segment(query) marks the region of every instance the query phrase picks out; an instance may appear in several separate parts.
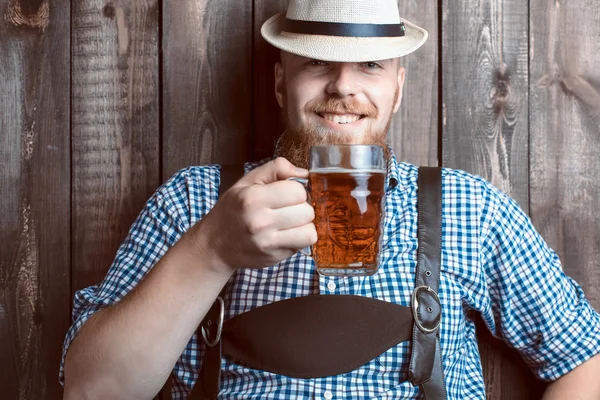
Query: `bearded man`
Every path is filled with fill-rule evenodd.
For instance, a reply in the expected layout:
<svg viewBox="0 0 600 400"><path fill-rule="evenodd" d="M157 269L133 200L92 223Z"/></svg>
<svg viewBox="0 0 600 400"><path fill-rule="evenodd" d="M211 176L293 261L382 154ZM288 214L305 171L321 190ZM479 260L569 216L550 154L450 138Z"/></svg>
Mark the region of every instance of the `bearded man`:
<svg viewBox="0 0 600 400"><path fill-rule="evenodd" d="M579 286L564 274L557 256L544 242L518 205L484 179L446 168L441 173L441 231L438 299L441 310L430 350L404 341L386 346L356 367L339 374L310 373L320 367L321 357L310 350L321 340L353 340L353 324L333 329L329 335L272 344L281 360L305 352L316 358L307 360L308 376L284 369L257 368L270 351L268 345L248 356L259 364L243 363L233 357L221 356L221 332L226 338L227 321L247 313L261 327L257 311L290 299L352 295L409 307L414 290L418 253L418 167L398 161L385 142L391 118L401 105L405 71L398 60L419 48L427 38L425 30L399 17L396 0L291 0L287 13L274 16L262 26L263 38L283 52L275 68L275 94L285 116L286 128L276 147L277 159L246 166L246 174L220 195L225 169L215 165L191 167L180 171L155 192L138 217L102 284L76 292L73 325L68 332L63 352L65 399L148 399L157 394L166 381L172 385L168 395L181 400L198 387L199 398L350 398L447 399L485 398L485 392L473 318L479 312L490 331L520 351L537 376L551 382L546 399L599 399L600 391L600 316L589 304ZM309 148L323 144L375 144L387 148L386 209L381 260L377 274L357 277L330 277L317 274L313 260L299 251L317 242L313 212L303 185L288 178L306 178ZM372 334L348 350L357 353L377 343L378 330L374 328ZM260 345L241 336L237 347L250 353ZM265 334L276 340L281 332L271 324ZM205 318L212 308L223 313L215 318ZM298 308L285 318L300 318ZM207 319L206 328L195 332L200 322ZM369 316L357 312L356 320ZM373 321L380 326L392 321Z"/></svg>

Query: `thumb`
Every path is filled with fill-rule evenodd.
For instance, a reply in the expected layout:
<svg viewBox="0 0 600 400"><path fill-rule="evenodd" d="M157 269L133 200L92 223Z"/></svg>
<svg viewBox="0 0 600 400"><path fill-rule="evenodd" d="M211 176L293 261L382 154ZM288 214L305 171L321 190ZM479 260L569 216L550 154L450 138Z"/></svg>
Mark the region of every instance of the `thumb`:
<svg viewBox="0 0 600 400"><path fill-rule="evenodd" d="M296 167L286 159L282 157L280 157L253 170L237 182L234 186L239 187L249 186L255 184L262 184L264 185L293 177L308 178L308 170Z"/></svg>

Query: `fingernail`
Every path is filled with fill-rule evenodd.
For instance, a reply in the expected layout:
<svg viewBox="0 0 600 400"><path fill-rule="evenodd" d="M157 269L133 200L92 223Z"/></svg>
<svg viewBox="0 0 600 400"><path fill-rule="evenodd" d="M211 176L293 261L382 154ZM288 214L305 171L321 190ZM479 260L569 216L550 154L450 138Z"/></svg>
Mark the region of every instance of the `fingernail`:
<svg viewBox="0 0 600 400"><path fill-rule="evenodd" d="M295 172L299 175L304 175L308 174L309 171L306 169L298 167L295 167Z"/></svg>

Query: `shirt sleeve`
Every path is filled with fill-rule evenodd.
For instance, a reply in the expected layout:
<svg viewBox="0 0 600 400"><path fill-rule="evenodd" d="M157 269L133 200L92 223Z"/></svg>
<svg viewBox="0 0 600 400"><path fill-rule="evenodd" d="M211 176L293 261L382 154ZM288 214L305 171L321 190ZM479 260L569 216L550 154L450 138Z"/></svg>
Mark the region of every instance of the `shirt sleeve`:
<svg viewBox="0 0 600 400"><path fill-rule="evenodd" d="M489 303L482 313L485 322L494 335L504 340L519 351L528 365L539 378L549 381L557 379L600 352L600 317L587 300L581 287L564 273L558 256L545 242L533 226L530 220L514 200L490 185L484 193L486 209L483 213L480 259L486 278Z"/></svg>
<svg viewBox="0 0 600 400"><path fill-rule="evenodd" d="M79 290L75 293L72 314L72 324L66 335L63 346L59 375L59 381L64 387L64 361L68 349L77 334L88 319L97 312L118 302L130 292L162 257L182 236L191 226L211 209L217 199L217 166L193 167L178 172L154 193L134 222L126 238L118 250L116 256L103 281L99 284Z"/></svg>

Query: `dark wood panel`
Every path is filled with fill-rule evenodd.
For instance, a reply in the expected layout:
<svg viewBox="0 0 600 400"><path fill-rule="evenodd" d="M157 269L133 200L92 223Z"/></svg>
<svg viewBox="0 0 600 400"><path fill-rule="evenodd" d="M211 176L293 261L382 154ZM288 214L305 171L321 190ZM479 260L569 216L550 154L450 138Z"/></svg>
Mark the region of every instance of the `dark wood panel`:
<svg viewBox="0 0 600 400"><path fill-rule="evenodd" d="M443 166L462 169L485 177L511 196L527 211L528 207L528 16L527 2L518 0L498 0L478 2L469 0L451 1L445 0L443 4L442 19L442 48L443 82L442 86Z"/></svg>
<svg viewBox="0 0 600 400"><path fill-rule="evenodd" d="M403 100L400 108L393 121L388 134L390 142L398 159L418 165L438 166L439 93L438 63L439 34L438 19L438 5L440 0L417 1L399 1L400 16L426 29L429 35L427 42L417 51L401 59L401 64L406 70L406 79L403 91Z"/></svg>
<svg viewBox="0 0 600 400"><path fill-rule="evenodd" d="M528 206L528 15L527 2L513 0L476 2L467 0L442 2L442 166L462 169L485 177L516 200L527 212ZM518 399L539 398L540 388L529 383L536 380L516 353L492 337L481 322L478 326L478 335L487 395L491 399Z"/></svg>
<svg viewBox="0 0 600 400"><path fill-rule="evenodd" d="M259 160L273 155L276 140L280 136L284 129L283 119L274 94L274 66L280 57L280 51L266 42L261 36L260 29L263 23L275 14L287 11L288 0L254 0L254 15L253 82L254 90L252 108L253 124L252 151L250 155L253 159Z"/></svg>
<svg viewBox="0 0 600 400"><path fill-rule="evenodd" d="M404 100L390 127L389 140L399 160L410 162L419 165L438 165L438 157L438 34L437 1L429 1L416 3L399 1L400 15L405 18L425 28L429 33L428 42L416 52L402 59L401 64L407 69L407 77L404 88ZM279 58L279 51L265 41L260 34L260 28L266 20L277 13L286 11L288 1L278 0L255 0L254 55L254 99L253 106L254 128L253 147L255 160L273 155L275 141L283 130L283 123L274 94L274 64Z"/></svg>
<svg viewBox="0 0 600 400"><path fill-rule="evenodd" d="M112 3L99 0L73 2L72 122L73 136L73 289L76 290L102 280L132 222L159 183L159 73L158 50L159 9L157 0Z"/></svg>
<svg viewBox="0 0 600 400"><path fill-rule="evenodd" d="M215 162L232 163L244 161L247 142L251 131L250 114L251 100L252 2L235 0L203 1L182 0L164 2L163 37L164 48L163 77L164 96L163 101L163 179L167 178L182 167Z"/></svg>
<svg viewBox="0 0 600 400"><path fill-rule="evenodd" d="M69 323L69 260L70 252L69 231L70 184L69 125L69 2L64 0L40 1L0 0L0 176L0 399L58 399L62 397L58 376L62 342Z"/></svg>
<svg viewBox="0 0 600 400"><path fill-rule="evenodd" d="M588 297L596 309L600 310L600 199L600 73L598 67L600 60L600 9L594 0L578 0L564 1L532 0L531 5L531 120L530 124L531 140L531 215L535 225L561 258L565 271L582 285Z"/></svg>
<svg viewBox="0 0 600 400"><path fill-rule="evenodd" d="M541 400L547 384L535 377L518 352L510 348L502 341L492 336L481 318L477 316L476 321L479 349L481 355L486 388L486 397L490 400L512 400L516 399L529 400Z"/></svg>

